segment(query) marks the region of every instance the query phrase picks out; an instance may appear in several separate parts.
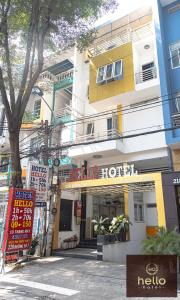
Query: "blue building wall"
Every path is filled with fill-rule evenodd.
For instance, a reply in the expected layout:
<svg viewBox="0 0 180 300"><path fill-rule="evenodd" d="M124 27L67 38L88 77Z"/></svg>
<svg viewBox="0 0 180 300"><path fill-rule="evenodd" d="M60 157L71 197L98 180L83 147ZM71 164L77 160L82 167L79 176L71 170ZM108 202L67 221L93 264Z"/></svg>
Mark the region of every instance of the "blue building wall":
<svg viewBox="0 0 180 300"><path fill-rule="evenodd" d="M159 0L157 4L156 10L157 9L155 21L156 38L158 55L159 68L160 76L161 94L163 102L163 109L165 128L173 127L171 115L175 112L175 103L174 99L176 93L180 91L180 67L175 69L171 69L171 62L170 58L169 45L176 42L180 41L180 9L170 14L168 11L169 8L173 7L180 2L180 1L175 1L171 4L167 6L162 7ZM166 140L167 144L174 144L180 141L180 128L175 130L167 131L166 134Z"/></svg>

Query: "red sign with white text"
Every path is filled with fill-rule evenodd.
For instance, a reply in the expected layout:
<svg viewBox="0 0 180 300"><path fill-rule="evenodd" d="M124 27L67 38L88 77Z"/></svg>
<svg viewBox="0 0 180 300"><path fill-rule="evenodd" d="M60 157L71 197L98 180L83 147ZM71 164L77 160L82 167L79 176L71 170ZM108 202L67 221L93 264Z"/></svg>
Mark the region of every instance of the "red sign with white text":
<svg viewBox="0 0 180 300"><path fill-rule="evenodd" d="M2 251L11 252L22 250L27 250L30 248L32 237L32 232L34 215L35 199L35 191L31 190L27 190L14 188L10 188L8 204L7 212L6 221Z"/></svg>

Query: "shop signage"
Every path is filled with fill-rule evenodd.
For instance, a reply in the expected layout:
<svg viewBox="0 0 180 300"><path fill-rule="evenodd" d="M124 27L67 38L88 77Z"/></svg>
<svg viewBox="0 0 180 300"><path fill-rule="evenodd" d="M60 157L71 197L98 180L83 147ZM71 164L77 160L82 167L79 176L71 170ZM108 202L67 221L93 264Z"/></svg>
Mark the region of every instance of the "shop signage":
<svg viewBox="0 0 180 300"><path fill-rule="evenodd" d="M86 167L79 168L75 168L71 170L70 171L70 176L68 181L73 181L84 180L93 179L97 179L99 178L99 174L100 168L97 166L93 166L95 167L85 168Z"/></svg>
<svg viewBox="0 0 180 300"><path fill-rule="evenodd" d="M103 168L101 168L101 178L112 178L126 176L130 176L139 174L135 171L134 164L130 164L124 163L124 164L119 166L115 166Z"/></svg>
<svg viewBox="0 0 180 300"><path fill-rule="evenodd" d="M47 166L42 165L30 162L28 166L28 167L27 188L34 189L36 192L36 201L41 201L39 202L46 201L47 201L48 186L50 185L48 184L49 178L49 167Z"/></svg>
<svg viewBox="0 0 180 300"><path fill-rule="evenodd" d="M31 190L18 189L14 188L10 188L8 204L6 220L4 238L2 247L2 251L11 252L22 250L27 250L30 248L32 236L33 221L34 217L35 195L35 191Z"/></svg>
<svg viewBox="0 0 180 300"><path fill-rule="evenodd" d="M124 163L124 164L116 166L101 167L97 166L88 168L84 168L86 167L72 169L70 172L70 176L68 181L72 182L73 181L93 179L106 178L112 178L126 176L130 176L137 175L138 173L135 169L134 164L130 164Z"/></svg>
<svg viewBox="0 0 180 300"><path fill-rule="evenodd" d="M16 263L18 260L18 252L14 252L10 253L6 253L5 256L5 264L7 264Z"/></svg>
<svg viewBox="0 0 180 300"><path fill-rule="evenodd" d="M178 178L173 178L173 184L176 185L180 185L180 177Z"/></svg>
<svg viewBox="0 0 180 300"><path fill-rule="evenodd" d="M126 258L126 281L127 297L160 297L164 298L177 297L177 256L173 255L127 255Z"/></svg>
<svg viewBox="0 0 180 300"><path fill-rule="evenodd" d="M37 207L46 208L47 204L47 202L43 201L42 202L38 201L35 202L35 207Z"/></svg>

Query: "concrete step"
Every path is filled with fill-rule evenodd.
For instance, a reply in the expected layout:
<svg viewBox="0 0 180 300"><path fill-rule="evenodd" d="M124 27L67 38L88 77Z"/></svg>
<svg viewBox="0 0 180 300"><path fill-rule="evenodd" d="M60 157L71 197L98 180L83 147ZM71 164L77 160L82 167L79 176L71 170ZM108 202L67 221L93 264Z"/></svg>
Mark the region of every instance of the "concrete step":
<svg viewBox="0 0 180 300"><path fill-rule="evenodd" d="M88 239L80 241L79 245L77 246L80 248L86 248L93 249L97 249L97 239L95 238L93 239Z"/></svg>
<svg viewBox="0 0 180 300"><path fill-rule="evenodd" d="M72 249L68 249L64 250L58 249L54 250L52 254L53 256L66 257L79 258L93 260L97 260L97 251L95 249L89 248L76 248Z"/></svg>

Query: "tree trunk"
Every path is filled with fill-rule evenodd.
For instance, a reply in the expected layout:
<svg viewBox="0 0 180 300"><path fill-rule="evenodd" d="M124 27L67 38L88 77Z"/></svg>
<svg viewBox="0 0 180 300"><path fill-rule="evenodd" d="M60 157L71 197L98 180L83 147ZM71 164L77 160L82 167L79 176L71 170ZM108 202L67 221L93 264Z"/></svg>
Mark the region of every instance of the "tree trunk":
<svg viewBox="0 0 180 300"><path fill-rule="evenodd" d="M12 186L14 187L21 188L23 187L22 182L22 172L20 160L19 145L19 134L20 130L18 129L15 130L17 131L10 131L9 134L10 147L11 159L11 164Z"/></svg>

